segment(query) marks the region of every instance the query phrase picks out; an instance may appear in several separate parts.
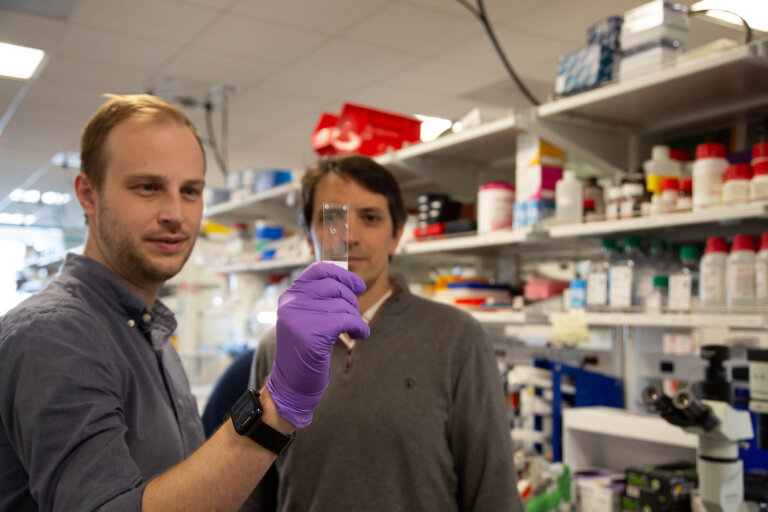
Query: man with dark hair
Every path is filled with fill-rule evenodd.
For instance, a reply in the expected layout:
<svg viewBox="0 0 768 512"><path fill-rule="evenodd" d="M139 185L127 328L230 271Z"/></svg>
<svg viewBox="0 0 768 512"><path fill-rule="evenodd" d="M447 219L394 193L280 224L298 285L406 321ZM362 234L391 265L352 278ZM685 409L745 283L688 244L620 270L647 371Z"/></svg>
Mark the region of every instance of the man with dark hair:
<svg viewBox="0 0 768 512"><path fill-rule="evenodd" d="M75 191L89 222L89 233L83 256L69 254L61 272L45 290L27 300L0 319L0 512L73 511L236 511L297 429L307 426L328 382L331 351L335 339L344 331L367 337L369 328L360 317L356 296L366 289L358 276L329 264L312 264L280 298L274 370L261 390L248 389L232 409L232 415L204 445L200 416L178 356L168 338L177 326L173 314L156 298L162 284L181 269L194 245L201 220L205 157L195 130L184 114L158 97L141 95L111 97L86 125L82 139L83 172L76 177Z"/></svg>
<svg viewBox="0 0 768 512"><path fill-rule="evenodd" d="M523 511L517 491L505 402L491 342L482 327L465 312L412 295L402 277L389 273L389 264L404 229L405 211L397 182L387 170L369 158L357 154L323 159L309 168L302 180L302 221L318 258L323 226L323 203L349 203L349 269L365 281L367 291L357 296L364 319L370 324L371 336L362 341L342 333L334 347L331 364L331 380L325 397L315 410L315 420L280 458L241 510L293 512L342 510L369 511ZM272 366L275 338L272 332L261 339L255 360L252 384L262 382Z"/></svg>

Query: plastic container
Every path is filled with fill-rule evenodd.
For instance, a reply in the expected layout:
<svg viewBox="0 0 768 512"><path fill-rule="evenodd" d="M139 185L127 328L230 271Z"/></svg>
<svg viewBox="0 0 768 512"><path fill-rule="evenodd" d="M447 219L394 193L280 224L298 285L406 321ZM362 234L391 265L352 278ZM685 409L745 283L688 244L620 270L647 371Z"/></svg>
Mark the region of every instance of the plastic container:
<svg viewBox="0 0 768 512"><path fill-rule="evenodd" d="M727 304L730 308L753 307L756 302L756 291L755 283L756 279L755 264L756 257L754 240L751 236L739 234L734 236L730 254L728 255L726 276L727 286Z"/></svg>
<svg viewBox="0 0 768 512"><path fill-rule="evenodd" d="M665 275L657 275L653 277L653 289L646 299L646 309L650 311L659 311L667 305L668 290L669 284L669 278Z"/></svg>
<svg viewBox="0 0 768 512"><path fill-rule="evenodd" d="M513 185L505 181L491 181L479 187L477 203L477 228L478 232L485 232L512 227L515 197L515 191Z"/></svg>
<svg viewBox="0 0 768 512"><path fill-rule="evenodd" d="M608 188L607 195L608 201L606 205L606 220L617 220L620 216L620 212L622 196L622 190L621 186L616 186Z"/></svg>
<svg viewBox="0 0 768 512"><path fill-rule="evenodd" d="M680 181L680 186L676 206L676 210L681 211L687 211L693 209L692 178L685 178Z"/></svg>
<svg viewBox="0 0 768 512"><path fill-rule="evenodd" d="M643 198L645 190L642 184L636 183L624 183L621 188L620 218L631 218L639 216L641 213Z"/></svg>
<svg viewBox="0 0 768 512"><path fill-rule="evenodd" d="M722 200L725 205L736 204L743 204L748 202L750 197L750 181L752 177L752 167L748 164L731 164L726 170L722 191Z"/></svg>
<svg viewBox="0 0 768 512"><path fill-rule="evenodd" d="M693 165L693 207L694 211L721 204L722 198L722 186L725 172L729 164L726 158L726 149L724 145L719 143L706 143L697 145L696 152L696 160Z"/></svg>
<svg viewBox="0 0 768 512"><path fill-rule="evenodd" d="M661 208L662 212L670 212L677 209L677 202L679 195L679 186L680 180L676 178L666 178L662 181L660 198Z"/></svg>
<svg viewBox="0 0 768 512"><path fill-rule="evenodd" d="M690 152L688 149L678 148L672 148L670 151L670 158L679 162L681 169L681 178L686 177L691 175L691 169L692 163L690 160Z"/></svg>
<svg viewBox="0 0 768 512"><path fill-rule="evenodd" d="M700 262L700 278L699 295L701 307L725 307L727 298L726 285L727 253L727 245L724 238L714 237L709 237L706 242L705 253Z"/></svg>
<svg viewBox="0 0 768 512"><path fill-rule="evenodd" d="M601 256L590 263L587 280L586 304L588 308L600 309L609 305L609 274L612 264L617 260L619 255L616 246L616 240L612 238L604 238L602 241L601 252Z"/></svg>
<svg viewBox="0 0 768 512"><path fill-rule="evenodd" d="M586 306L586 297L587 291L586 289L587 285L585 280L580 278L575 278L570 281L570 310L584 310Z"/></svg>
<svg viewBox="0 0 768 512"><path fill-rule="evenodd" d="M754 166L761 162L768 162L768 142L762 142L754 145L752 149L752 159L751 163L753 167Z"/></svg>
<svg viewBox="0 0 768 512"><path fill-rule="evenodd" d="M750 182L750 201L763 201L768 200L768 160L764 161L761 161L754 165L752 178Z"/></svg>
<svg viewBox="0 0 768 512"><path fill-rule="evenodd" d="M646 284L645 280L648 266L645 257L640 248L640 237L628 236L625 240L624 253L611 265L609 275L609 303L611 308L627 308L634 305L644 305L645 299L652 289L652 275Z"/></svg>
<svg viewBox="0 0 768 512"><path fill-rule="evenodd" d="M655 195L661 194L663 180L670 177L679 178L681 174L681 163L670 156L670 147L663 145L657 145L652 147L651 159L644 162L643 167L646 177L646 189Z"/></svg>
<svg viewBox="0 0 768 512"><path fill-rule="evenodd" d="M563 178L557 181L555 187L555 195L556 221L563 223L577 223L582 221L583 213L583 183L577 179L574 171L570 170L565 170L563 176Z"/></svg>
<svg viewBox="0 0 768 512"><path fill-rule="evenodd" d="M674 274L669 277L669 284L668 305L670 310L680 310L687 311L698 305L700 273L699 264L699 251L696 246L685 245L680 248L681 267L679 272Z"/></svg>
<svg viewBox="0 0 768 512"><path fill-rule="evenodd" d="M604 191L597 181L597 177L592 176L588 178L583 190L583 196L585 201L590 200L594 201L594 213L597 215L601 215L605 214L605 206Z"/></svg>
<svg viewBox="0 0 768 512"><path fill-rule="evenodd" d="M760 247L757 254L755 263L756 283L756 305L763 307L768 306L768 232L762 232Z"/></svg>

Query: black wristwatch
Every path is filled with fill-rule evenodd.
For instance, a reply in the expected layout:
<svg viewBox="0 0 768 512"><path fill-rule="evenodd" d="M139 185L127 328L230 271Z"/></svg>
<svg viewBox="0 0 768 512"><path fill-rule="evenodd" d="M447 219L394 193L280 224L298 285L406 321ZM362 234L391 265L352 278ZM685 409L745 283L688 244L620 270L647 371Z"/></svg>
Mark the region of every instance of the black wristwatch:
<svg viewBox="0 0 768 512"><path fill-rule="evenodd" d="M259 400L259 393L253 389L249 389L239 398L230 411L230 415L235 429L238 434L247 436L265 448L278 455L295 437L295 433L290 435L283 434L262 421L263 410Z"/></svg>

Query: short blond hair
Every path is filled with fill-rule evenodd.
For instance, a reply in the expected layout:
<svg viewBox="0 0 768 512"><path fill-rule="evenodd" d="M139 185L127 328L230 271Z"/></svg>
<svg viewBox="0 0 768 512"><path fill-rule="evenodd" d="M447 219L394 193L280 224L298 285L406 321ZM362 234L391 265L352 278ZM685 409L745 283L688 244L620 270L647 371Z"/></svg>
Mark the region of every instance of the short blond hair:
<svg viewBox="0 0 768 512"><path fill-rule="evenodd" d="M112 129L120 123L127 120L150 123L174 122L186 127L190 130L197 140L205 161L205 154L202 142L194 125L182 111L168 102L160 98L149 94L124 95L104 94L109 100L101 106L84 127L81 139L81 171L87 175L95 189L99 190L104 181L104 175L108 162L105 146L107 138Z"/></svg>

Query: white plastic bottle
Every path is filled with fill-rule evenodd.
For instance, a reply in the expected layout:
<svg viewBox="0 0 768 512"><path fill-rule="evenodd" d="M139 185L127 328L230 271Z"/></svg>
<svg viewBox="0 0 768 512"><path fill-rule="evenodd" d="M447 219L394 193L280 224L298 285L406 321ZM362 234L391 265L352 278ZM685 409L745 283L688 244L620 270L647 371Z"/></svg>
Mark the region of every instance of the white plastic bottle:
<svg viewBox="0 0 768 512"><path fill-rule="evenodd" d="M610 268L609 275L609 303L611 308L628 308L632 306L644 306L646 298L652 290L653 273L649 272L650 268L645 257L640 248L640 238L633 236L627 236L624 242L624 253L614 261Z"/></svg>
<svg viewBox="0 0 768 512"><path fill-rule="evenodd" d="M756 258L755 266L756 276L756 302L758 306L764 307L768 306L768 232L763 232L761 238L760 248Z"/></svg>
<svg viewBox="0 0 768 512"><path fill-rule="evenodd" d="M606 238L602 240L601 252L601 256L591 262L587 277L586 304L588 308L600 309L608 305L609 273L611 266L618 257L618 253L616 247L616 240L612 238Z"/></svg>
<svg viewBox="0 0 768 512"><path fill-rule="evenodd" d="M694 211L721 204L722 186L725 172L729 164L726 158L726 149L724 145L719 143L707 143L696 146L696 160L693 165L693 203Z"/></svg>
<svg viewBox="0 0 768 512"><path fill-rule="evenodd" d="M583 213L583 184L577 179L574 171L570 170L565 170L562 179L557 181L555 187L555 194L556 220L561 223L577 223L582 221Z"/></svg>
<svg viewBox="0 0 768 512"><path fill-rule="evenodd" d="M671 212L677 209L677 202L679 195L679 179L675 178L666 178L662 181L660 198L661 208L661 212Z"/></svg>
<svg viewBox="0 0 768 512"><path fill-rule="evenodd" d="M753 307L756 301L755 284L756 279L755 270L755 254L754 239L747 235L735 235L733 241L730 253L727 260L727 303L729 308Z"/></svg>
<svg viewBox="0 0 768 512"><path fill-rule="evenodd" d="M622 190L621 186L613 186L608 188L607 195L608 201L606 205L606 220L616 220L620 217L620 213L622 196Z"/></svg>
<svg viewBox="0 0 768 512"><path fill-rule="evenodd" d="M699 290L700 306L704 308L711 307L724 307L726 304L726 279L727 257L727 245L725 239L717 237L709 237L706 242L705 253L700 262L700 277Z"/></svg>
<svg viewBox="0 0 768 512"><path fill-rule="evenodd" d="M750 201L764 201L768 200L768 160L762 161L755 164L753 168L753 175L750 184Z"/></svg>
<svg viewBox="0 0 768 512"><path fill-rule="evenodd" d="M724 205L740 205L745 204L749 201L750 191L750 181L752 177L752 167L748 164L732 164L726 169L722 191L722 201Z"/></svg>
<svg viewBox="0 0 768 512"><path fill-rule="evenodd" d="M652 147L651 159L644 162L643 167L646 177L646 189L654 195L660 195L662 183L665 178L679 178L681 174L681 165L679 161L675 160L670 157L670 147L663 145L657 145Z"/></svg>

